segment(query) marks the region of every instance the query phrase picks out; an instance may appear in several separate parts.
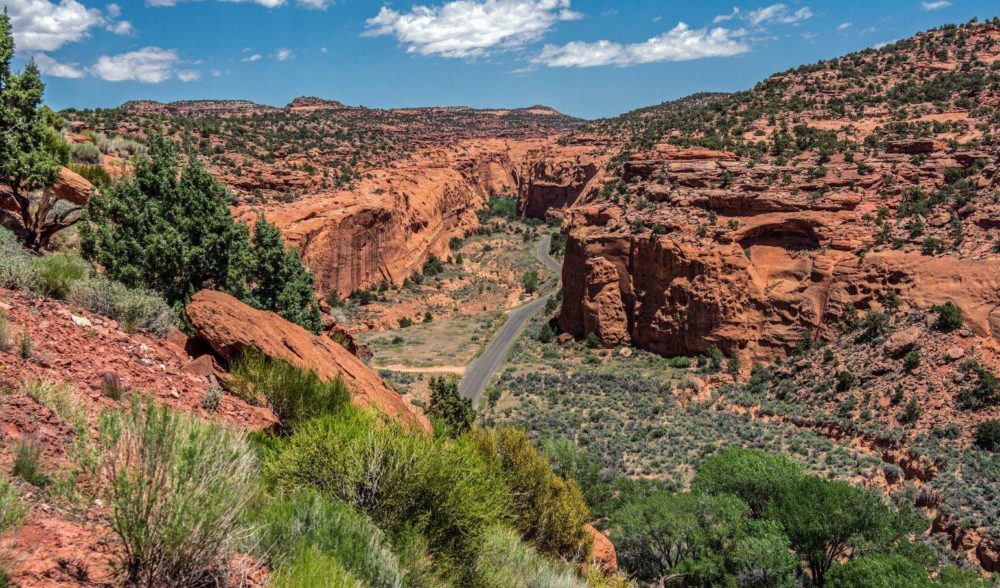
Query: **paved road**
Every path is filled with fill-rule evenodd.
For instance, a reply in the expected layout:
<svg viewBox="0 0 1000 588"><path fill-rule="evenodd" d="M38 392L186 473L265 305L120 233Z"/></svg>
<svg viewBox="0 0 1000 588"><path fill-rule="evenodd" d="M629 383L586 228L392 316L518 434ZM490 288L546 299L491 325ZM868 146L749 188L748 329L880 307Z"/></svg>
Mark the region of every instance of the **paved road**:
<svg viewBox="0 0 1000 588"><path fill-rule="evenodd" d="M479 357L467 366L464 377L459 384L459 391L462 396L472 399L475 405L530 318L545 305L554 292L550 292L537 299L517 308L510 313L507 320ZM536 246L536 255L541 262L558 276L561 276L561 264L549 255L551 236L546 234Z"/></svg>

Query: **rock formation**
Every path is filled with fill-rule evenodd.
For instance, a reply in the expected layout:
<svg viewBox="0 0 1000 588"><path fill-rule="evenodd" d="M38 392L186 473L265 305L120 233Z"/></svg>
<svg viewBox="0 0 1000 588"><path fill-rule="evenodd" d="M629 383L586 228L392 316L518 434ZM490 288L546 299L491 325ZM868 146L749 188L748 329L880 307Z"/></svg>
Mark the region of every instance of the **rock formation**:
<svg viewBox="0 0 1000 588"><path fill-rule="evenodd" d="M255 310L227 294L205 290L194 295L187 307L187 314L200 339L205 343L222 359L228 362L238 358L243 351L252 347L270 357L281 359L310 370L325 379L341 378L352 391L354 403L359 406L373 408L403 425L430 431L429 421L419 409L408 404L378 376L347 350L327 337L314 335L271 312Z"/></svg>

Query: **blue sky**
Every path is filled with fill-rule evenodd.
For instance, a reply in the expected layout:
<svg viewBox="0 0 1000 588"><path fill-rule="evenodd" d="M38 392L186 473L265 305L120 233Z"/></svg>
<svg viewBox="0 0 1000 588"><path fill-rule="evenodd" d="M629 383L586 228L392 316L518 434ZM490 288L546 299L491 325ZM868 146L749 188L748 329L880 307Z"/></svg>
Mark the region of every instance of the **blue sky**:
<svg viewBox="0 0 1000 588"><path fill-rule="evenodd" d="M371 107L454 105L509 107L545 104L572 115L589 118L609 116L700 91L744 90L775 71L898 39L944 23L997 16L996 0L871 0L755 2L668 0L392 0L119 0L115 3L86 0L0 0L12 17L20 62L33 57L43 70L47 86L46 101L55 108L111 107L131 99L241 98L280 106L301 95L313 95Z"/></svg>

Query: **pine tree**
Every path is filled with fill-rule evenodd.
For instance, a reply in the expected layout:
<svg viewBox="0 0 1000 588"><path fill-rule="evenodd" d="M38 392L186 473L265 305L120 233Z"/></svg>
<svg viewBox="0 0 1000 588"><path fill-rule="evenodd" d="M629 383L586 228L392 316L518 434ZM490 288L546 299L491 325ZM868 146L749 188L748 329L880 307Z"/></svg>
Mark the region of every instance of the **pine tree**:
<svg viewBox="0 0 1000 588"><path fill-rule="evenodd" d="M255 225L253 240L253 263L250 280L252 284L251 298L255 306L275 311L284 318L317 333L322 327L322 322L314 291L314 282L312 274L304 267L298 253L293 250L285 248L280 231L277 227L260 217Z"/></svg>
<svg viewBox="0 0 1000 588"><path fill-rule="evenodd" d="M40 107L44 89L37 66L31 61L20 74L13 72L10 65L15 50L9 18L5 11L0 17L0 185L0 211L5 210L14 215L16 231L25 245L36 251L47 247L53 235L78 221L81 207L62 202L50 189L57 180L60 167L68 162L69 149L54 127L62 127L59 117L49 109Z"/></svg>

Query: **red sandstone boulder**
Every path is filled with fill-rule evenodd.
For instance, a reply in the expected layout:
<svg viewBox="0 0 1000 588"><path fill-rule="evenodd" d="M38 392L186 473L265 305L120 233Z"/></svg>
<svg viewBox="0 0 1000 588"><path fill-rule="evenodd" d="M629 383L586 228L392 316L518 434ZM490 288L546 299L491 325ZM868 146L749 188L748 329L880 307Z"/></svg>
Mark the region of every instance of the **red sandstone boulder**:
<svg viewBox="0 0 1000 588"><path fill-rule="evenodd" d="M587 524L584 527L586 532L592 537L591 561L605 573L615 572L618 568L616 549L610 539L591 525Z"/></svg>
<svg viewBox="0 0 1000 588"><path fill-rule="evenodd" d="M60 168L57 183L52 187L56 195L65 200L77 205L86 205L94 189L93 185L86 179L82 176L65 167Z"/></svg>
<svg viewBox="0 0 1000 588"><path fill-rule="evenodd" d="M315 335L271 312L257 310L224 293L204 290L194 295L187 309L188 318L202 340L227 362L236 359L246 348L256 348L269 357L283 359L295 365L311 370L324 379L342 378L353 393L353 401L357 406L372 407L403 425L430 431L429 421L419 410L408 404L376 374L345 348L328 337Z"/></svg>

